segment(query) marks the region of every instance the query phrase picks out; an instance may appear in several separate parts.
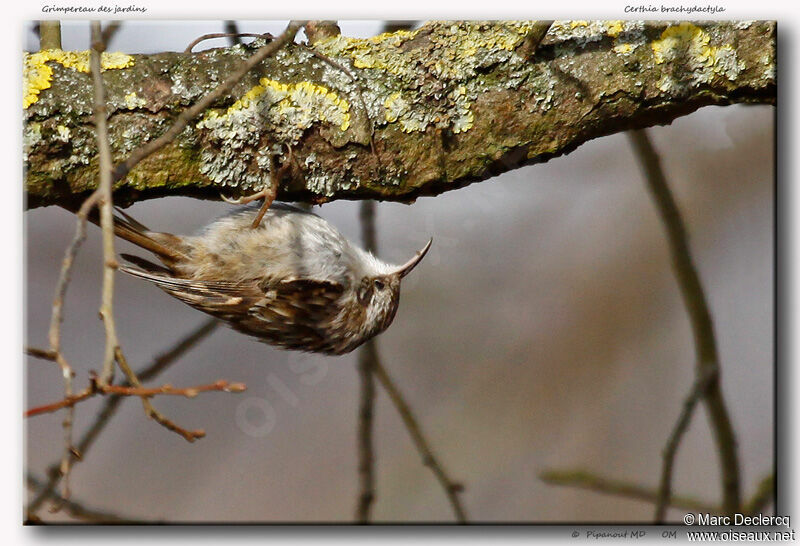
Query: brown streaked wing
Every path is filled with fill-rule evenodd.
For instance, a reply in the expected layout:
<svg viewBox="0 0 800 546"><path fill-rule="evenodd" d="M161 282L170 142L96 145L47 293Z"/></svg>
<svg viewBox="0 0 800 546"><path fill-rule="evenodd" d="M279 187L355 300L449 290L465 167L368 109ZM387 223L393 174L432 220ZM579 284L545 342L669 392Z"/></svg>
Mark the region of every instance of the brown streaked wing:
<svg viewBox="0 0 800 546"><path fill-rule="evenodd" d="M249 309L248 317L236 322L233 326L238 330L258 336L271 343L289 348L311 351L331 352L330 344L337 341L331 339L330 322L338 313L338 300L344 292L343 285L334 282L305 279L287 279L263 287L263 298Z"/></svg>

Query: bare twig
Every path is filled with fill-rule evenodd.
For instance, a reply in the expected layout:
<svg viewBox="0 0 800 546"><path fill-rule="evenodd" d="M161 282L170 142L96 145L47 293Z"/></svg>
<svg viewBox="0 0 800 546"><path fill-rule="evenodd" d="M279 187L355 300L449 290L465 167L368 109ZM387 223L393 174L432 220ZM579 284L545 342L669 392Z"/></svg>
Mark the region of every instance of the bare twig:
<svg viewBox="0 0 800 546"><path fill-rule="evenodd" d="M141 381L146 381L155 377L165 370L180 357L215 330L221 324L215 319L209 319L196 329L180 340L171 348L155 357L152 364L137 374ZM74 450L83 455L88 451L110 420L116 413L124 397L114 396L106 398L103 408L98 412L94 422L75 445ZM53 465L48 472L48 481L26 508L28 516L35 513L46 499L51 497L59 481L62 477L58 465ZM130 386L130 383L125 383L124 386Z"/></svg>
<svg viewBox="0 0 800 546"><path fill-rule="evenodd" d="M194 47L205 40L221 38L229 38L236 39L236 43L241 43L237 38L246 37L270 39L274 37L269 33L251 33L229 32L225 32L221 33L211 33L202 35L191 42L184 51L184 53L191 53L193 48Z"/></svg>
<svg viewBox="0 0 800 546"><path fill-rule="evenodd" d="M169 419L157 410L155 408L147 397L142 397L141 399L144 410L147 416L168 429L180 435L190 443L205 436L205 432L202 429L188 430L181 427ZM116 350L116 360L132 387L140 388L142 386L139 379L130 367L120 349Z"/></svg>
<svg viewBox="0 0 800 546"><path fill-rule="evenodd" d="M25 353L30 356L41 359L50 361L55 362L57 358L57 354L54 351L33 347L25 347Z"/></svg>
<svg viewBox="0 0 800 546"><path fill-rule="evenodd" d="M247 388L241 383L229 383L223 380L219 380L215 383L183 388L176 388L168 384L152 388L115 385L103 385L95 382L79 393L56 402L35 407L25 411L25 417L31 417L60 410L67 407L71 407L83 401L98 395L129 396L135 396L147 398L157 395L177 395L192 398L203 392L215 391L226 392L242 392Z"/></svg>
<svg viewBox="0 0 800 546"><path fill-rule="evenodd" d="M663 457L660 484L656 506L656 514L655 518L657 522L663 522L667 508L670 504L672 476L675 457L681 440L687 429L692 417L695 407L705 394L710 384L716 377L716 368L707 368L699 372L701 376L697 377L689 394L686 398L680 415L674 426L663 451Z"/></svg>
<svg viewBox="0 0 800 546"><path fill-rule="evenodd" d="M62 507L74 518L94 523L111 523L120 524L143 523L145 522L122 516L111 512L97 510L89 508L73 499L67 499L60 496L51 490L48 497L54 499L58 505ZM45 484L28 472L26 476L27 485L32 489L37 490L43 488ZM38 523L41 521L30 513L26 516L28 523Z"/></svg>
<svg viewBox="0 0 800 546"><path fill-rule="evenodd" d="M539 474L539 478L546 483L554 485L575 487L605 494L635 499L655 504L659 502L660 492L656 490L620 480L609 479L583 470L547 470ZM669 503L672 507L704 513L721 514L721 508L690 497L677 495L670 497Z"/></svg>
<svg viewBox="0 0 800 546"><path fill-rule="evenodd" d="M359 469L361 490L357 512L360 521L367 521L369 514L369 508L374 499L373 475L374 471L374 456L372 450L372 415L374 404L373 374L378 379L393 402L423 459L423 463L430 468L444 489L459 522L466 523L466 515L457 494L464 488L460 485L451 481L431 450L417 422L404 398L392 381L383 367L376 342L373 338L363 345L359 353L359 373L361 377L361 406L359 425ZM363 201L360 211L362 230L362 239L365 249L373 253L377 253L377 236L375 226L375 201Z"/></svg>
<svg viewBox="0 0 800 546"><path fill-rule="evenodd" d="M373 420L375 393L373 373L375 365L379 357L376 343L373 337L360 348L358 356L358 369L360 380L360 395L358 429L358 457L359 493L356 511L356 520L360 523L368 523L370 518L370 511L375 498L374 477ZM377 249L375 229L375 213L373 201L363 201L360 210L363 243L366 250L375 253Z"/></svg>
<svg viewBox="0 0 800 546"><path fill-rule="evenodd" d="M360 395L358 429L358 457L359 491L356 513L356 521L360 523L369 523L371 509L375 498L374 475L373 420L375 393L373 374L373 363L376 357L377 349L374 339L367 341L361 348L358 357L358 368L360 380Z"/></svg>
<svg viewBox="0 0 800 546"><path fill-rule="evenodd" d="M131 153L125 161L117 165L114 172L114 182L126 176L136 164L170 142L185 129L189 122L196 117L227 92L256 65L291 41L302 26L304 22L300 21L291 21L284 32L272 41L259 49L225 80L191 107L182 112L168 130L159 137L138 148Z"/></svg>
<svg viewBox="0 0 800 546"><path fill-rule="evenodd" d="M90 61L94 91L94 114L99 160L99 182L98 187L100 203L100 217L102 232L104 265L103 274L102 303L99 311L105 326L106 337L105 348L100 384L109 385L113 379L115 352L119 346L114 318L113 304L114 277L117 266L114 246L112 178L111 174L112 164L111 152L108 138L107 111L101 68L101 54L106 49L100 22L94 20L91 24L92 42Z"/></svg>
<svg viewBox="0 0 800 546"><path fill-rule="evenodd" d="M553 20L542 20L535 23L530 31L529 31L521 45L515 51L529 61L534 56L541 42L554 22Z"/></svg>
<svg viewBox="0 0 800 546"><path fill-rule="evenodd" d="M39 22L40 49L61 49L62 45L61 40L61 28L60 21L56 20L44 20Z"/></svg>
<svg viewBox="0 0 800 546"><path fill-rule="evenodd" d="M719 360L711 316L700 280L690 254L685 227L660 165L660 160L645 130L638 130L627 133L637 154L649 189L665 227L674 269L680 290L689 315L693 333L696 356L696 374L698 378L712 376L702 397L708 414L722 469L723 509L726 514L733 514L740 511L740 497L739 466L735 436L721 389ZM663 498L669 499L669 480L662 477ZM662 502L656 509L656 518L659 522L663 517L665 507Z"/></svg>
<svg viewBox="0 0 800 546"><path fill-rule="evenodd" d="M99 196L98 192L94 192L84 201L77 214L77 223L76 232L70 244L67 248L62 263L51 310L51 319L48 335L50 348L49 353L61 369L64 386L64 395L66 399L74 394L72 383L74 372L61 352L61 325L63 321L63 309L65 296L71 277L71 273L75 257L86 236L86 224L88 212L96 205ZM64 448L59 471L63 478L62 485L62 498L69 498L69 473L73 457L72 434L72 427L74 419L74 412L71 407L65 414L62 424L64 432Z"/></svg>
<svg viewBox="0 0 800 546"><path fill-rule="evenodd" d="M121 26L121 21L110 21L103 30L101 36L103 45L107 48L114 36Z"/></svg>
<svg viewBox="0 0 800 546"><path fill-rule="evenodd" d="M772 472L761 480L754 495L749 501L745 503L742 509L744 514L755 515L761 512L770 502L774 502L775 498L775 475Z"/></svg>
<svg viewBox="0 0 800 546"><path fill-rule="evenodd" d="M415 418L404 398L391 379L379 359L373 365L373 372L386 391L399 413L421 456L424 464L430 468L444 490L459 522L466 523L466 514L457 494L463 490L462 484L451 481L440 462L436 459Z"/></svg>
<svg viewBox="0 0 800 546"><path fill-rule="evenodd" d="M229 34L230 34L229 39L231 45L237 45L241 43L241 39L238 37L239 31L237 23L235 20L226 20L224 23L224 31Z"/></svg>

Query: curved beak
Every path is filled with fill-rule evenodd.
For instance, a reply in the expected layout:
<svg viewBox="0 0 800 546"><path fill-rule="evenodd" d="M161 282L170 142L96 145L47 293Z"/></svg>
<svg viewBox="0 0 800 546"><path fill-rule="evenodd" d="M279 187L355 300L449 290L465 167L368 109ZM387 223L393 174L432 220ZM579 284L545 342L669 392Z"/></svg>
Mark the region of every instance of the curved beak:
<svg viewBox="0 0 800 546"><path fill-rule="evenodd" d="M406 263L399 267L395 274L398 274L400 278L404 277L413 270L426 254L430 248L432 244L432 237L423 248L419 251Z"/></svg>

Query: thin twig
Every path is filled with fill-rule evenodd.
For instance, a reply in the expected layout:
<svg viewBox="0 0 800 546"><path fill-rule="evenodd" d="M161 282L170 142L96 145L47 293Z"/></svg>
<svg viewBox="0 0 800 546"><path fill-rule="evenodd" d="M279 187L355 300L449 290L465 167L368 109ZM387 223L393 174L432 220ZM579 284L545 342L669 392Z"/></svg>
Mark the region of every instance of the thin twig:
<svg viewBox="0 0 800 546"><path fill-rule="evenodd" d="M48 497L55 500L57 504L65 509L74 518L94 523L111 523L120 524L145 523L142 521L122 516L115 513L88 508L83 504L72 499L67 499L60 496L51 490ZM37 491L46 485L29 472L26 475L27 486ZM41 521L30 513L26 516L29 523L38 523Z"/></svg>
<svg viewBox="0 0 800 546"><path fill-rule="evenodd" d="M539 478L546 483L553 485L575 487L600 493L640 500L650 503L658 504L660 495L659 491L628 482L606 478L583 470L547 470L539 474ZM715 514L722 514L721 508L690 497L677 495L670 498L669 505L673 507L696 512Z"/></svg>
<svg viewBox="0 0 800 546"><path fill-rule="evenodd" d="M296 34L303 25L304 21L291 21L284 32L268 44L260 48L250 57L246 60L225 80L191 107L182 112L168 130L159 137L138 148L131 153L125 161L117 165L114 171L114 181L124 178L136 164L170 142L185 129L189 122L200 114L226 93L255 66L293 40Z"/></svg>
<svg viewBox="0 0 800 546"><path fill-rule="evenodd" d="M707 369L700 371L703 375L696 378L693 386L686 398L680 416L676 422L664 448L660 483L656 505L655 519L657 523L662 523L665 517L667 508L670 504L672 477L674 462L680 442L687 429L692 417L695 407L705 394L711 382L716 376L716 369Z"/></svg>
<svg viewBox="0 0 800 546"><path fill-rule="evenodd" d="M374 476L373 422L375 398L375 391L373 374L374 364L379 358L376 342L373 337L360 348L358 356L358 369L360 380L360 394L358 428L358 457L359 493L356 511L356 520L360 523L368 523L370 519L370 511L375 499ZM377 252L377 246L375 222L375 205L373 201L363 201L360 208L360 219L362 231L362 242L365 249L373 254Z"/></svg>
<svg viewBox="0 0 800 546"><path fill-rule="evenodd" d="M193 48L200 43L209 39L226 38L233 38L237 39L236 43L241 43L237 38L246 37L270 39L274 37L269 33L250 33L228 32L221 33L212 33L201 35L189 44L184 51L184 53L191 53Z"/></svg>
<svg viewBox="0 0 800 546"><path fill-rule="evenodd" d="M99 195L96 190L82 204L77 214L77 223L75 235L66 250L62 263L51 309L51 319L48 334L50 353L62 372L62 377L64 384L64 397L67 398L73 395L73 380L74 372L61 352L61 325L63 321L63 311L65 295L70 282L72 269L75 257L86 236L86 226L88 213L97 203ZM71 407L65 413L62 425L64 433L64 448L60 465L59 472L63 479L61 496L69 499L69 474L73 457L72 434L72 427L74 420L74 411Z"/></svg>
<svg viewBox="0 0 800 546"><path fill-rule="evenodd" d="M743 505L743 514L752 515L756 515L762 511L770 502L774 502L775 498L775 475L772 472L760 481L756 491L751 499Z"/></svg>
<svg viewBox="0 0 800 546"><path fill-rule="evenodd" d="M399 413L421 456L424 464L430 468L443 488L460 524L465 523L467 517L458 495L463 489L462 485L451 480L448 476L440 462L436 459L415 418L404 398L389 376L379 359L373 365L373 372L386 391Z"/></svg>
<svg viewBox="0 0 800 546"><path fill-rule="evenodd" d="M103 45L107 48L114 36L121 27L121 21L110 21L103 30L101 36Z"/></svg>
<svg viewBox="0 0 800 546"><path fill-rule="evenodd" d="M56 353L50 350L43 349L34 347L25 347L25 353L30 356L44 360L55 362L57 358Z"/></svg>
<svg viewBox="0 0 800 546"><path fill-rule="evenodd" d="M215 391L226 392L243 392L246 387L241 383L229 383L224 380L219 380L215 383L183 388L177 388L167 384L153 388L113 385L105 385L94 383L79 393L53 403L46 404L29 409L24 413L25 417L31 417L60 410L67 407L71 407L81 402L98 395L127 396L135 396L146 398L158 395L177 395L192 398L203 392Z"/></svg>
<svg viewBox="0 0 800 546"><path fill-rule="evenodd" d="M154 358L152 364L137 374L142 382L156 377L184 354L214 331L221 324L215 319L208 319L199 327L180 340L172 347ZM96 416L94 422L75 445L74 450L83 455L88 451L117 411L125 397L114 396L106 398L103 406ZM52 496L62 476L57 465L53 465L48 472L48 481L33 500L26 506L26 513L29 517L39 509L44 501ZM127 381L123 386L131 386Z"/></svg>
<svg viewBox="0 0 800 546"><path fill-rule="evenodd" d="M191 443L200 438L205 437L205 432L201 429L189 430L181 427L166 417L155 408L147 397L142 397L141 400L146 415L169 430L175 432ZM117 349L116 354L116 361L132 386L138 388L142 386L139 379L128 364L121 350Z"/></svg>
<svg viewBox="0 0 800 546"><path fill-rule="evenodd" d="M719 360L711 316L700 280L690 254L685 227L661 167L659 158L645 130L629 131L629 137L636 152L649 189L665 227L675 274L691 323L696 355L696 377L704 377L707 373L713 376L704 392L703 400L708 414L721 465L723 497L722 504L724 512L730 515L740 511L740 483L736 439L721 389ZM666 489L665 498L669 498L670 481L662 478L662 487ZM663 515L663 506L658 506L656 513L657 519Z"/></svg>
<svg viewBox="0 0 800 546"><path fill-rule="evenodd" d="M100 216L102 232L104 265L103 272L102 302L100 312L105 328L105 349L100 384L109 385L113 379L115 352L119 345L115 326L113 306L114 277L117 266L114 248L114 232L112 182L111 170L113 165L108 137L107 112L104 86L101 69L101 56L105 48L100 21L91 21L92 43L90 61L94 92L94 117L99 159L99 180Z"/></svg>
<svg viewBox="0 0 800 546"><path fill-rule="evenodd" d="M360 394L358 428L358 457L359 491L356 510L356 521L360 523L369 523L371 510L375 498L374 475L373 422L375 395L374 379L372 371L377 352L377 348L374 339L370 339L360 348L358 356L358 369L360 380Z"/></svg>
<svg viewBox="0 0 800 546"><path fill-rule="evenodd" d="M235 20L226 20L224 23L224 31L229 34L230 34L229 39L231 45L236 45L241 44L241 39L238 37L239 31L237 23Z"/></svg>
<svg viewBox="0 0 800 546"><path fill-rule="evenodd" d="M114 361L118 364L133 387L141 388L140 380L128 365L118 341L113 314L113 293L114 275L118 265L116 261L114 249L114 229L112 183L112 163L107 128L105 94L101 71L101 54L105 47L102 38L100 23L96 21L91 24L92 34L91 66L94 85L94 112L100 160L100 183L98 188L101 201L100 209L101 225L103 237L104 272L102 299L100 313L106 327L106 343L102 374L99 379L99 386L104 387L110 386L113 379ZM205 435L202 430L189 431L176 424L155 409L147 397L141 397L146 415L163 426L179 434L191 442ZM223 83L213 92L206 96L212 95L226 85ZM132 157L142 150L145 146L133 152ZM170 130L175 128L176 123Z"/></svg>
<svg viewBox="0 0 800 546"><path fill-rule="evenodd" d="M554 22L553 20L542 20L536 22L528 33L520 46L515 51L529 61L534 56L541 42Z"/></svg>

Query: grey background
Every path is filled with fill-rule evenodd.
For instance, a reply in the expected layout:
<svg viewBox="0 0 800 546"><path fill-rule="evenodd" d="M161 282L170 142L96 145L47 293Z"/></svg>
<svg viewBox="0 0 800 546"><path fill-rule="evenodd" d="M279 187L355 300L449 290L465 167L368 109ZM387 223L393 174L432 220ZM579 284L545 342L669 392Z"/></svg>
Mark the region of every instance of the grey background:
<svg viewBox="0 0 800 546"><path fill-rule="evenodd" d="M395 323L378 339L385 363L415 411L436 452L452 476L465 484L464 503L473 521L649 521L653 507L643 503L543 484L536 475L545 468L580 468L653 487L658 484L661 451L694 377L691 331L670 266L664 234L624 134L592 141L568 155L433 198L421 198L412 206L381 202L377 212L381 258L402 262L433 235L433 250L405 284ZM80 501L130 517L174 521L351 521L357 493L356 428L358 385L354 354L336 358L283 352L221 328L155 382L186 386L224 379L248 383L247 393L156 399L157 408L185 427L206 429L207 437L192 445L144 418L139 401L130 400L72 474L73 494ZM691 247L709 300L720 347L723 386L739 442L745 497L774 465L773 380L774 108L734 106L706 108L651 132L689 230ZM376 418L377 499L373 516L382 521L450 521L453 516L435 479L423 465L389 400L379 391ZM117 276L116 313L121 342L131 364L140 368L206 317L140 280ZM63 252L74 231L74 218L52 207L26 212L26 339L30 345L45 346L52 297ZM103 329L97 315L101 282L99 230L91 225L67 298L64 347L81 387L102 359ZM717 459L704 411L698 411L678 454L674 491L715 502L720 495ZM221 22L126 23L110 49L131 52L181 50L198 34L221 31ZM178 197L137 204L126 211L153 229L189 234L232 206ZM61 415L53 414L26 421L26 462L38 476L61 455ZM61 376L51 363L27 359L26 406L61 398ZM314 208L352 239L358 241L358 203L337 202ZM65 48L86 49L89 24L75 22L64 27ZM92 422L100 401L89 401L76 409L76 438ZM380 32L381 23L342 23L344 34L366 36ZM283 24L240 23L241 31L279 33ZM133 249L120 241L119 252Z"/></svg>

